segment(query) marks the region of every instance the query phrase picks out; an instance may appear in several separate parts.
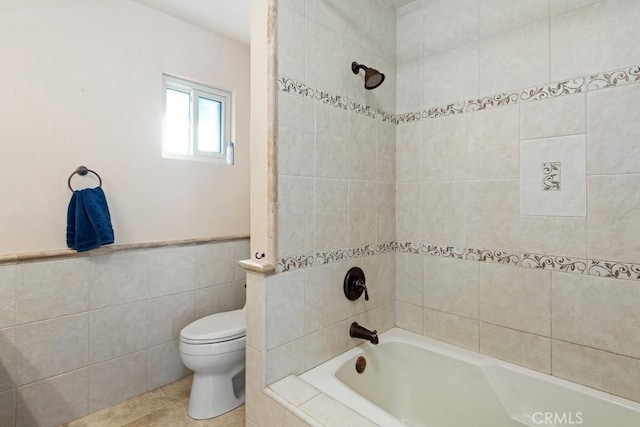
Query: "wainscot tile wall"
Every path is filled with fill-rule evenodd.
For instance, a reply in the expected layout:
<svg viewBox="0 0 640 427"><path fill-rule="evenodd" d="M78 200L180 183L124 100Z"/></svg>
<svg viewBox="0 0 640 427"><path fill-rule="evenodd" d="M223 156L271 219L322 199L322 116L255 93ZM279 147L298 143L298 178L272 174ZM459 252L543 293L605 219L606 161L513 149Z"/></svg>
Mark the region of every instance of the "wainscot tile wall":
<svg viewBox="0 0 640 427"><path fill-rule="evenodd" d="M182 366L178 349L179 331L198 317L243 307L245 299L245 273L236 263L249 257L249 240L238 240L218 243L128 251L56 260L0 265L0 406L0 426L25 425L56 426L187 376L190 372Z"/></svg>

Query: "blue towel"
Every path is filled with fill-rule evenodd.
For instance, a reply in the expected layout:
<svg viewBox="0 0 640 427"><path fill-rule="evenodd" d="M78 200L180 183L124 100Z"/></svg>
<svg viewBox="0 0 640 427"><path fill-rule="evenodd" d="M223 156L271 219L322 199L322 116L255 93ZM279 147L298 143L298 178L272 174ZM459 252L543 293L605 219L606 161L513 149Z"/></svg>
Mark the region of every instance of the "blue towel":
<svg viewBox="0 0 640 427"><path fill-rule="evenodd" d="M68 208L67 217L67 244L69 248L82 252L96 248L102 245L110 244L114 242L114 234L111 222L110 215L105 195L102 189L99 187L74 191Z"/></svg>

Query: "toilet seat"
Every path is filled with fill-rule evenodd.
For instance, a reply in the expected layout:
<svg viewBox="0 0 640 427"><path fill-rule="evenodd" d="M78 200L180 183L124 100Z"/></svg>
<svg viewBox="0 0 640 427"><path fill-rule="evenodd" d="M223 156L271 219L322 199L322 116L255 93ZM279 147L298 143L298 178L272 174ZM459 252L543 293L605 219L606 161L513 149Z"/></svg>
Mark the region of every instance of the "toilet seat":
<svg viewBox="0 0 640 427"><path fill-rule="evenodd" d="M244 336L236 339L217 343L194 344L185 342L182 339L179 344L179 350L184 355L197 356L201 356L205 357L225 354L237 351L244 351L246 347L246 338Z"/></svg>
<svg viewBox="0 0 640 427"><path fill-rule="evenodd" d="M246 332L246 315L244 310L234 310L234 311L219 313L207 316L197 320L182 329L180 336L181 343L196 345L202 345L220 343L236 340L245 336Z"/></svg>

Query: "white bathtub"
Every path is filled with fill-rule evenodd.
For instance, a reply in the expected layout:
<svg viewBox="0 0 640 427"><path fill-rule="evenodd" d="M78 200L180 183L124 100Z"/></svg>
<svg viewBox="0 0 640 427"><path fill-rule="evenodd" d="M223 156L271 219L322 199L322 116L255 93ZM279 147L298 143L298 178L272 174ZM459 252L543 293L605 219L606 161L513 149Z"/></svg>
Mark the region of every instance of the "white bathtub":
<svg viewBox="0 0 640 427"><path fill-rule="evenodd" d="M384 426L470 427L537 426L640 427L640 404L573 383L395 328L381 335L379 345L373 346L367 342L301 375L302 379L378 424ZM358 356L366 357L366 369L361 375L356 372L355 363Z"/></svg>

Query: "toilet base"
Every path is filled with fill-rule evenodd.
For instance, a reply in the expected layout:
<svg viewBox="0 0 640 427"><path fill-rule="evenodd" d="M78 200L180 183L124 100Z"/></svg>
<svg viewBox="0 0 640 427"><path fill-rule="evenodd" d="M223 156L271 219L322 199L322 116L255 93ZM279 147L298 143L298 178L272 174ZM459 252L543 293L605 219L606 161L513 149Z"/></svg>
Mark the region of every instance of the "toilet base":
<svg viewBox="0 0 640 427"><path fill-rule="evenodd" d="M238 371L219 375L208 373L194 373L188 407L188 415L194 419L209 419L223 414L241 405L245 402L244 384L244 366Z"/></svg>

